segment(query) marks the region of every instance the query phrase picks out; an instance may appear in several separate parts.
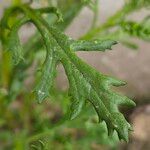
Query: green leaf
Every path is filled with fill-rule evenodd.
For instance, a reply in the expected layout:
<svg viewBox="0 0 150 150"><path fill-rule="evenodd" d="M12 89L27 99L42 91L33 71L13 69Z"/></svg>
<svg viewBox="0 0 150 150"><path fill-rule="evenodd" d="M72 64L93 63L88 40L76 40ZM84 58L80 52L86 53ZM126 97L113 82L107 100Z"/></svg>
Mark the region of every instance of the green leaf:
<svg viewBox="0 0 150 150"><path fill-rule="evenodd" d="M11 28L10 30L9 28L9 31L6 44L6 50L8 50L12 53L12 57L14 62L14 64L18 64L22 59L23 61L23 48L20 42L19 36L18 33L19 28L24 24L29 21L28 18L25 17L21 19L16 22Z"/></svg>
<svg viewBox="0 0 150 150"><path fill-rule="evenodd" d="M93 107L98 115L99 121L105 121L109 132L110 135L115 129L117 131L119 138L128 141L128 133L131 129L130 125L126 120L123 115L119 110L119 105L135 106L135 104L132 100L111 90L111 86L121 86L127 84L124 82L116 79L103 74L99 72L87 64L78 57L75 53L75 51L80 50L88 50L86 51L94 50L99 51L104 51L111 48L116 42L111 40L107 40L103 41L99 40L89 41L75 41L70 38L56 28L48 24L37 11L26 5L24 6L19 6L19 9L21 9L26 17L37 27L42 37L47 52L45 60L41 69L41 74L37 84L34 91L37 99L41 103L45 98L49 97L49 92L52 86L54 81L56 68L59 62L63 64L69 83L69 92L72 98L72 103L70 109L70 118L73 119L78 116L82 109L86 101L90 102ZM20 56L20 51L15 48L14 56ZM18 45L18 40L12 39L13 45ZM13 32L17 32L14 29ZM14 33L12 34L16 37ZM18 59L15 57L17 60L18 63Z"/></svg>
<svg viewBox="0 0 150 150"><path fill-rule="evenodd" d="M41 72L40 78L38 82L37 80L37 84L34 90L36 96L36 100L37 99L40 104L43 100L44 99L50 96L49 93L49 91L53 83L54 75L55 77L56 67L56 62L54 58L49 54L48 54L46 59L44 63L40 72Z"/></svg>
<svg viewBox="0 0 150 150"><path fill-rule="evenodd" d="M11 32L8 39L7 50L11 51L12 55L12 57L15 65L16 64L17 65L22 59L23 61L23 49L20 43L19 37L17 32L15 30L11 30L13 31Z"/></svg>
<svg viewBox="0 0 150 150"><path fill-rule="evenodd" d="M139 23L131 21L125 21L121 23L121 27L123 30L125 32L132 36L140 38L144 40L145 40L149 41L150 39L150 29L146 22L150 21L148 20L149 18L143 22Z"/></svg>
<svg viewBox="0 0 150 150"><path fill-rule="evenodd" d="M113 40L102 40L96 39L98 40L86 41L83 40L75 41L71 44L71 49L75 51L104 51L108 49L109 50L111 50L111 47L116 44L117 44L117 42Z"/></svg>
<svg viewBox="0 0 150 150"><path fill-rule="evenodd" d="M112 91L110 88L111 85L118 86L124 85L126 83L121 81L120 81L102 74L98 72L94 69L88 65L75 55L75 54L70 48L70 40L67 36L60 32L56 29L51 27L49 27L49 29L54 39L58 42L56 43L60 49L58 49L58 54L61 58L61 62L63 65L67 75L69 81L71 94L74 100L71 108L74 108L73 110L71 109L72 113L72 114L71 118L75 118L79 113L80 112L82 107L82 103L87 100L92 104L99 117L99 120L102 121L104 120L107 124L109 130L115 130L117 131L120 138L121 139L125 139L123 140L128 141L128 132L131 128L128 123L118 109L118 106L121 105L135 106L135 103L126 97L118 94ZM116 117L118 118L120 119L116 119Z"/></svg>

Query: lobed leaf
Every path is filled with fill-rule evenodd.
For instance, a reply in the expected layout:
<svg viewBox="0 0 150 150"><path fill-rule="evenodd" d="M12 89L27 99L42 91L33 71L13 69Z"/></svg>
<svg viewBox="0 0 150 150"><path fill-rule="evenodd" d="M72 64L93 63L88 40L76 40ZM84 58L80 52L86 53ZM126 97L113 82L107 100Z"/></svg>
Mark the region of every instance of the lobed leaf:
<svg viewBox="0 0 150 150"><path fill-rule="evenodd" d="M107 40L103 41L99 40L89 41L75 41L70 38L56 28L49 25L42 17L38 12L28 6L18 6L23 12L38 29L43 39L46 50L47 50L46 57L41 70L40 80L38 82L34 91L36 95L37 101L42 102L45 98L49 97L49 92L53 83L55 77L55 73L58 62L61 62L65 70L69 83L69 91L71 96L73 100L70 109L70 118L73 119L78 116L82 109L86 101L89 101L94 108L98 115L99 121L105 121L107 125L109 134L110 134L115 130L117 131L119 138L128 141L128 133L131 129L130 125L126 120L123 115L119 110L119 105L135 106L134 102L128 98L117 93L111 90L111 86L121 86L127 84L124 82L116 79L103 74L97 71L93 68L80 59L75 53L75 51L82 50L86 50L88 51L93 50L98 51L96 50L104 51L111 48L116 42L111 40ZM16 36L19 26L15 27L17 28L13 28L12 35L15 35L15 39L11 39L12 44L10 45L14 46L13 51L17 63L22 56L21 54L22 50L19 44L18 37Z"/></svg>
<svg viewBox="0 0 150 150"><path fill-rule="evenodd" d="M117 131L120 138L121 139L125 139L123 140L128 141L128 133L130 129L130 127L128 123L123 116L119 111L118 106L121 105L135 106L135 103L129 99L112 91L111 92L110 86L112 85L116 86L120 86L125 84L125 82L109 77L98 72L94 69L88 65L75 55L75 53L70 49L70 45L69 38L65 35L54 28L50 28L50 30L53 36L57 41L57 43L62 50L65 54L65 58L61 59L61 61L63 65L67 75L69 81L70 87L72 90L71 94L73 98L76 98L72 105L77 111L71 109L73 115L70 117L72 118L76 117L79 113L81 111L82 105L82 100L86 101L86 100L90 101L98 115L100 121L105 121L107 125L110 130L115 130ZM79 102L78 97L80 97L81 102ZM75 91L75 87L77 87L76 92ZM120 119L116 119L116 115L118 118ZM65 64L69 64L69 66L67 65Z"/></svg>

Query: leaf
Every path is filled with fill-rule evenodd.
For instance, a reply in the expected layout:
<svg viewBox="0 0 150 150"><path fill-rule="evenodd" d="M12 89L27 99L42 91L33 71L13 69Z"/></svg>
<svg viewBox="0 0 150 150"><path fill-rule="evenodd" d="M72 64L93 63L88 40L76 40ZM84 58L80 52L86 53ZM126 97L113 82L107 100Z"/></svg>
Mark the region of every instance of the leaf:
<svg viewBox="0 0 150 150"><path fill-rule="evenodd" d="M69 92L73 100L70 108L71 114L70 118L73 119L78 116L80 112L81 112L85 102L89 101L97 113L99 121L104 121L106 122L109 134L110 134L115 130L117 131L119 138L128 141L128 133L131 129L130 125L126 120L123 115L119 110L119 105L135 106L134 102L128 98L117 93L111 90L111 86L121 86L127 84L124 82L116 79L103 74L97 71L93 68L80 59L75 53L75 51L80 50L94 50L99 51L97 50L105 51L106 49L110 49L112 45L116 44L116 42L111 40L107 40L103 41L99 40L89 41L75 41L70 38L61 32L56 28L51 26L33 9L28 6L18 6L23 12L38 29L43 39L45 47L47 51L45 60L41 69L41 73L40 78L34 90L36 97L39 102L42 102L45 98L49 97L49 92L53 84L53 81L55 77L55 73L56 69L58 63L61 62L65 70L69 83ZM17 41L13 40L18 45ZM16 52L13 51L16 56Z"/></svg>
<svg viewBox="0 0 150 150"><path fill-rule="evenodd" d="M117 44L117 42L112 40L102 40L96 39L98 40L86 41L83 40L75 41L71 44L71 49L75 51L104 51L108 49L111 50L111 47L116 44Z"/></svg>
<svg viewBox="0 0 150 150"><path fill-rule="evenodd" d="M87 99L92 104L99 117L100 122L101 121L105 121L107 125L109 130L115 130L117 131L120 138L121 139L125 139L123 140L128 141L128 132L131 128L128 123L118 109L118 106L121 105L135 106L135 103L126 97L118 94L112 91L111 92L110 86L112 85L116 86L120 86L125 84L125 82L109 77L98 72L94 69L88 65L75 55L75 54L70 48L70 42L68 37L54 28L50 27L49 27L51 33L57 42L58 46L59 47L60 47L62 52L58 55L62 55L61 61L63 65L69 81L71 94L75 101L74 103L74 100L71 108L76 108L70 111L72 111L73 112L71 118L75 118L79 113L81 110L82 106L82 102L86 101ZM80 96L80 101L79 99Z"/></svg>
<svg viewBox="0 0 150 150"><path fill-rule="evenodd" d="M23 48L20 42L19 35L18 36L18 31L21 26L27 22L28 22L28 18L24 17L26 18L23 18L19 20L17 20L19 21L14 24L16 25L13 25L9 33L8 34L8 39L6 45L7 46L6 49L10 51L12 53L12 57L15 65L17 65L22 59L23 61Z"/></svg>
<svg viewBox="0 0 150 150"><path fill-rule="evenodd" d="M147 26L146 22L148 22L148 19L143 22L145 23L140 22L142 23L139 23L131 21L125 21L121 23L121 26L124 31L125 32L131 35L132 36L134 36L142 39L145 40L149 41L150 39L150 30L149 26Z"/></svg>
<svg viewBox="0 0 150 150"><path fill-rule="evenodd" d="M48 55L46 60L45 61L45 62L42 67L41 71L40 71L41 73L39 81L37 81L37 84L34 90L36 98L40 104L45 98L49 97L49 91L53 83L54 76L56 71L56 62L52 56L50 55Z"/></svg>
<svg viewBox="0 0 150 150"><path fill-rule="evenodd" d="M23 61L23 49L20 43L19 37L17 33L15 32L16 33L10 32L12 33L8 36L10 36L8 42L7 47L8 45L7 50L11 51L13 60L15 65L17 65L22 59Z"/></svg>

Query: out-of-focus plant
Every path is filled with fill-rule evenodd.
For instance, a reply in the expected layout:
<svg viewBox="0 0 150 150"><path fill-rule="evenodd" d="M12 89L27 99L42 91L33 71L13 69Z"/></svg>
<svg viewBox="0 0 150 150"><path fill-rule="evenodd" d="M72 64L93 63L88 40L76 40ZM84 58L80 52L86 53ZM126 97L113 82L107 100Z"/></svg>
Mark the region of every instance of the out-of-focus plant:
<svg viewBox="0 0 150 150"><path fill-rule="evenodd" d="M38 149L36 145L40 144L40 147L44 149L61 149L62 143L65 149L84 149L73 143L76 141L77 145L81 142L85 143L85 149L89 149L93 140L98 144L104 144L114 147L118 141L117 136L121 139L128 141L128 133L131 129L130 125L119 110L118 106L122 105L133 106L136 104L128 98L111 90L111 86L120 86L125 85L125 82L116 79L103 74L97 71L81 60L75 53L78 51L104 51L111 48L118 41L127 46L133 48L137 48L136 44L129 41L127 37L136 37L143 40L150 41L150 27L149 15L140 22L136 22L128 19L128 15L142 8L149 8L150 4L148 0L135 1L135 0L126 1L123 7L107 20L104 24L98 25L96 21L98 17L98 0L59 0L31 1L25 4L20 0L13 0L12 4L5 10L0 23L0 38L2 46L0 62L0 125L2 144L2 149L8 149L13 147L13 149L28 149L29 145ZM94 15L93 22L89 31L78 40L74 40L63 33L66 28L79 13L83 7L88 7L93 11ZM56 68L60 62L63 65L69 82L69 96L55 89L54 79L57 73ZM25 43L21 44L18 32L22 25L33 23L37 29L36 33ZM35 63L41 66L36 75L35 86L28 90L24 83L28 76L28 70ZM60 111L57 115L57 109L55 115L49 120L47 105L38 105L34 99L41 103L44 99L49 98L59 100L52 104L52 106L60 105ZM81 135L76 140L66 133L64 128L73 128L75 124L77 129L75 133L79 133L82 128ZM101 126L95 125L95 115L91 115L94 113L90 106L91 103L96 112L101 123ZM39 3L41 7L37 8L31 7L32 2ZM40 139L44 140L49 144L44 146L43 142L35 143ZM57 148L52 146L54 142L58 143ZM107 130L111 137L106 136ZM69 117L75 120L68 121ZM34 93L29 95L31 89ZM71 107L68 109L68 104ZM59 130L64 130L63 133ZM12 135L13 131L16 134ZM75 118L80 114L76 120ZM55 122L55 117L57 121Z"/></svg>

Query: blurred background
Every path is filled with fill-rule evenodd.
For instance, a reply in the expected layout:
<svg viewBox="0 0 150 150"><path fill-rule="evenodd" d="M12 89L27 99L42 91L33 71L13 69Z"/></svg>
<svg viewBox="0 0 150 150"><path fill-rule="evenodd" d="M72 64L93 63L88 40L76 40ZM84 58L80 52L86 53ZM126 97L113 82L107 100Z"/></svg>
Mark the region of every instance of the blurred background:
<svg viewBox="0 0 150 150"><path fill-rule="evenodd" d="M150 127L149 129L150 121L150 105L149 101L150 97L150 44L148 40L144 40L139 37L133 36L132 41L136 46L124 44L118 39L119 43L113 47L113 50L104 52L77 52L78 56L85 60L89 64L101 72L108 75L116 77L119 79L127 81L127 85L118 89L119 92L123 93L135 101L137 104L136 108L122 110L129 121L133 126L134 131L130 134L130 143L119 142L116 133L111 137L107 137L107 130L105 124L97 124L97 119L96 114L92 116L94 112L89 106L78 118L72 121L67 121L63 124L59 124L59 122L67 110L69 103L69 99L67 95L68 82L64 72L63 67L59 64L57 76L56 86L52 92L51 90L51 98L40 104L33 100L29 94L33 87L35 71L35 67L37 67L38 62L35 62L26 70L27 76L19 90L19 94L10 102L6 104L7 98L8 88L11 69L8 69L11 65L9 58L5 58L7 54L2 54L2 46L0 52L0 60L2 65L0 66L1 80L5 81L0 83L0 150L11 149L17 150L26 149L33 149L37 146L41 150L43 145L47 145L48 149L57 150L103 150L107 149L126 150L150 150ZM65 33L74 39L77 39L84 36L89 32L93 22L94 13L92 8L85 5L76 15L76 16L66 28ZM122 0L99 0L96 4L97 13L96 18L96 25L105 23L109 17L113 15L125 5L126 1ZM139 22L143 20L146 16L150 16L150 9L143 7L138 9L127 16L127 19L132 21ZM19 33L22 43L27 42L30 36L33 35L36 30L31 24L29 24L22 27ZM12 1L6 0L0 0L0 17L3 16L4 9L10 5ZM32 6L36 7L43 6L47 6L48 2L43 0L33 1ZM75 6L78 2L70 1L65 0L63 5L68 5L68 9L71 9L71 5ZM38 61L43 54L39 52L36 57ZM57 5L57 1L51 1L51 5ZM100 37L107 36L107 32L102 34ZM18 84L17 82L13 88L15 88ZM124 38L128 40L128 35ZM64 2L60 0L60 4Z"/></svg>

